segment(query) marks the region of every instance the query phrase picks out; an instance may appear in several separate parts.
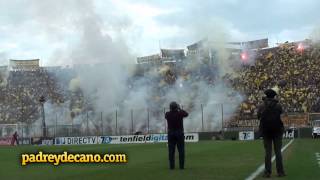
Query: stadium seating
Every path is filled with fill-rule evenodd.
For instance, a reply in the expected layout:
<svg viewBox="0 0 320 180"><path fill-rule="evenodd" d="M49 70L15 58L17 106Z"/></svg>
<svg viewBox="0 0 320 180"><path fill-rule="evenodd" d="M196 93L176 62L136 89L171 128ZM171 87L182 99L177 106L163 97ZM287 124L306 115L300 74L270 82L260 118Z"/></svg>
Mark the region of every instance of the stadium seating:
<svg viewBox="0 0 320 180"><path fill-rule="evenodd" d="M265 89L275 87L279 89L279 95L278 99L283 106L286 113L295 113L320 112L320 90L318 84L320 84L320 65L319 67L320 56L319 45L306 42L304 42L305 49L298 48L298 43L285 43L277 47L271 48L264 48L255 52L255 62L247 64L243 63L241 67L235 70L236 76L229 74L224 75L223 80L246 97L236 112L236 120L232 123L235 127L238 120L246 120L255 119L256 113L256 108ZM84 102L84 95L81 89L73 90L69 90L69 83L77 75L73 68L51 67L42 67L34 71L13 71L5 72L5 68L1 68L0 79L0 119L1 123L14 123L18 122L31 123L40 118L39 104L38 99L41 95L45 95L48 101L54 104L58 104L66 102L70 102L69 110L71 119L93 108L90 104ZM147 63L137 65L136 71L128 80L128 88L135 89L139 84L136 80L142 77L153 90L148 100L149 109L155 109L161 107L161 113L164 98L169 87L173 85L180 79L187 80L188 84L181 84L181 86L192 86L193 83L201 80L210 85L214 86L217 78L218 65L213 56L213 50L209 55L200 53L207 53L210 51L198 51L194 50L200 45L198 45L192 49L193 53L188 53L184 54L183 50L177 50L173 51L162 49L162 55L168 57L182 56L181 61L171 62L163 62L159 61L160 55L148 56L148 62L154 58L158 61L149 67ZM156 68L156 75L149 75L150 68ZM189 62L198 60L202 62L193 64ZM297 125L298 124L306 120L296 120ZM192 59L197 56L201 56L201 59ZM247 122L243 124L252 124L252 122ZM194 104L187 108L191 108L195 106Z"/></svg>

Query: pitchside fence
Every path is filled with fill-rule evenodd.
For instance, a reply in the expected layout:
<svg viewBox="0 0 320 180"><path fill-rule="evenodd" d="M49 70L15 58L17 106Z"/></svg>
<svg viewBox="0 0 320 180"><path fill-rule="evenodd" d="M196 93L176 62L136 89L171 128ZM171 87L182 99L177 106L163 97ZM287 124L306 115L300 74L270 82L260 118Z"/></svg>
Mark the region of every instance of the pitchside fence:
<svg viewBox="0 0 320 180"><path fill-rule="evenodd" d="M11 136L17 131L18 133L19 129L18 124L0 124L0 137L6 137Z"/></svg>
<svg viewBox="0 0 320 180"><path fill-rule="evenodd" d="M73 119L67 111L59 112L45 111L46 132L48 137L65 136L80 136L103 135L113 135L136 134L159 133L166 133L167 129L167 125L164 116L168 108L150 108L140 109L136 108L128 109L120 109L108 110L104 112L85 112L75 116ZM185 132L202 132L221 131L228 121L225 121L233 115L229 112L236 110L233 104L227 104L223 105L219 104L213 104L211 105L202 105L194 106L192 112L184 122ZM31 124L23 123L19 123L13 131L9 124L2 124L3 128L7 133L0 134L3 137L12 134L17 131L20 137L41 137L43 133L42 119L41 118L35 123ZM26 123L29 120L25 119Z"/></svg>
<svg viewBox="0 0 320 180"><path fill-rule="evenodd" d="M309 113L308 116L309 121L312 125L312 122L316 120L320 120L320 113Z"/></svg>
<svg viewBox="0 0 320 180"><path fill-rule="evenodd" d="M46 112L45 116L47 137L70 136L83 136L106 135L144 134L151 133L166 133L166 123L164 115L168 108L160 108L156 109L152 108L140 109L136 109L115 109L97 113L87 112L76 116L72 119L69 113L65 112L50 112L50 114ZM219 104L207 105L205 106L200 104L199 106L194 106L192 112L184 122L185 132L221 132L248 129L257 129L259 125L255 112L245 114L237 112L237 109L231 104ZM0 124L0 137L11 136L16 130L20 137L42 137L43 131L43 127L40 118L39 122L32 124L21 123L15 124ZM320 119L320 113L302 113L298 114L285 114L282 118L286 127L306 127L310 126L310 121L316 119Z"/></svg>

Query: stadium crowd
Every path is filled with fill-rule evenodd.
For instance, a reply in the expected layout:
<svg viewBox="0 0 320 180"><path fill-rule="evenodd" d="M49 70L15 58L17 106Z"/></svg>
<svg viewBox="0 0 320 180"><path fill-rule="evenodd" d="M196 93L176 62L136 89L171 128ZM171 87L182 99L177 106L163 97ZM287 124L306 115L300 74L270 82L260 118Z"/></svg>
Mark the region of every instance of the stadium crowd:
<svg viewBox="0 0 320 180"><path fill-rule="evenodd" d="M239 107L238 113L255 115L256 108L263 94L263 90L274 87L279 89L279 100L286 112L320 112L320 91L318 85L320 82L320 65L319 67L320 54L319 47L315 44L303 42L303 46L297 43L286 43L282 44L277 47L260 50L255 53L255 61L248 64L244 64L236 70L234 75L225 75L224 80L231 85L234 89L242 94L247 98ZM40 118L39 103L39 97L44 94L49 102L59 104L70 100L70 116L73 118L83 111L90 109L90 107L85 107L84 96L81 89L73 90L68 89L70 81L77 75L70 69L63 70L58 67L53 69L47 68L43 68L33 71L10 71L7 76L2 72L0 85L0 118L2 122L12 122L16 121L27 122L32 122ZM218 66L213 57L203 56L198 63L193 63L196 59L191 56L182 57L179 62L166 62L156 66L137 68L135 75L128 80L128 88L133 90L142 83L138 80L143 78L145 84L147 84L153 89L149 100L150 108L159 108L159 104L164 104L165 96L168 89L173 85L187 86L192 87L192 84L201 80L209 85L214 85L217 78Z"/></svg>
<svg viewBox="0 0 320 180"><path fill-rule="evenodd" d="M65 92L62 85L58 85L58 79L52 74L48 72L43 69L36 69L38 70L26 71L10 71L7 77L2 76L1 79L6 78L6 83L3 83L0 87L0 99L1 97L0 106L0 118L2 122L10 123L18 121L20 122L31 123L39 119L40 115L40 104L39 100L41 96L45 96L46 100L51 102L55 104L64 102Z"/></svg>
<svg viewBox="0 0 320 180"><path fill-rule="evenodd" d="M243 62L240 68L236 68L233 74L227 74L222 78L233 87L237 91L244 95L246 98L240 105L237 113L245 116L255 118L257 106L261 101L264 89L273 88L278 90L278 99L283 106L285 113L292 113L320 112L320 89L317 87L320 82L320 66L318 65L320 60L320 50L319 45L304 40L303 42L285 43L273 48L268 48L250 52L254 61ZM201 80L214 86L218 69L214 59L209 59L209 57L204 57L201 61L205 63L188 63L191 57L186 57L186 63L167 63L159 66L159 81L158 90L164 89L182 79L185 86ZM156 99L160 99L165 93L155 95ZM196 59L191 59L191 61Z"/></svg>
<svg viewBox="0 0 320 180"><path fill-rule="evenodd" d="M246 101L240 106L243 113L253 113L262 96L264 90L268 88L275 88L279 90L279 95L278 99L284 108L285 112L320 112L320 93L318 85L320 82L320 68L319 64L320 60L320 55L319 46L306 43L284 43L278 47L263 51L257 54L254 64L243 66L238 72L238 77L229 80L236 90L240 91L248 97Z"/></svg>

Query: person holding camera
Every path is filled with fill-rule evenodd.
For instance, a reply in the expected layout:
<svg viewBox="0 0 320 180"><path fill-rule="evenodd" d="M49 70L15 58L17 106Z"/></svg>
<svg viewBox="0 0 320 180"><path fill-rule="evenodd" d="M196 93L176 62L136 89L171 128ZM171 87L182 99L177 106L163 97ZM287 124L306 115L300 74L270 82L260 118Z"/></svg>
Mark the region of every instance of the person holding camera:
<svg viewBox="0 0 320 180"><path fill-rule="evenodd" d="M185 154L184 137L183 118L187 117L188 113L179 107L181 106L175 102L171 102L170 105L170 111L166 112L165 115L165 119L167 120L168 128L168 141L169 161L169 165L170 169L174 169L175 167L175 148L177 145L177 147L179 154L179 165L180 169L184 169Z"/></svg>

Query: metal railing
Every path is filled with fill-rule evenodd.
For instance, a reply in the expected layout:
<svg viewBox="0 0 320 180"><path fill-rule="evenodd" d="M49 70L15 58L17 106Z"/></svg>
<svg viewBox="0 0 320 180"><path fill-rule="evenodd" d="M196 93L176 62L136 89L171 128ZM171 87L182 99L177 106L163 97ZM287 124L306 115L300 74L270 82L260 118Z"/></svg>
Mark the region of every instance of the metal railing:
<svg viewBox="0 0 320 180"><path fill-rule="evenodd" d="M107 135L143 134L154 133L166 133L167 129L167 124L164 115L168 108L160 108L156 109L148 108L143 109L115 109L102 112L85 112L78 115L72 119L68 113L64 112L55 112L50 114L46 114L46 123L45 132L47 133L47 137L70 136L84 136ZM189 113L189 117L184 120L184 124L185 132L215 132L224 131L237 128L257 128L259 125L259 121L257 120L255 115L251 116L240 116L239 113L235 113L236 109L228 104L219 104L205 105L201 104L193 107L193 111ZM282 116L283 121L286 127L305 127L310 126L309 120L315 117L320 117L320 113L311 114L305 113L299 114L286 114ZM18 123L17 130L20 137L43 137L43 126L40 121L32 124ZM0 138L4 134L9 134L14 133L14 128L12 128L7 130L0 125Z"/></svg>

